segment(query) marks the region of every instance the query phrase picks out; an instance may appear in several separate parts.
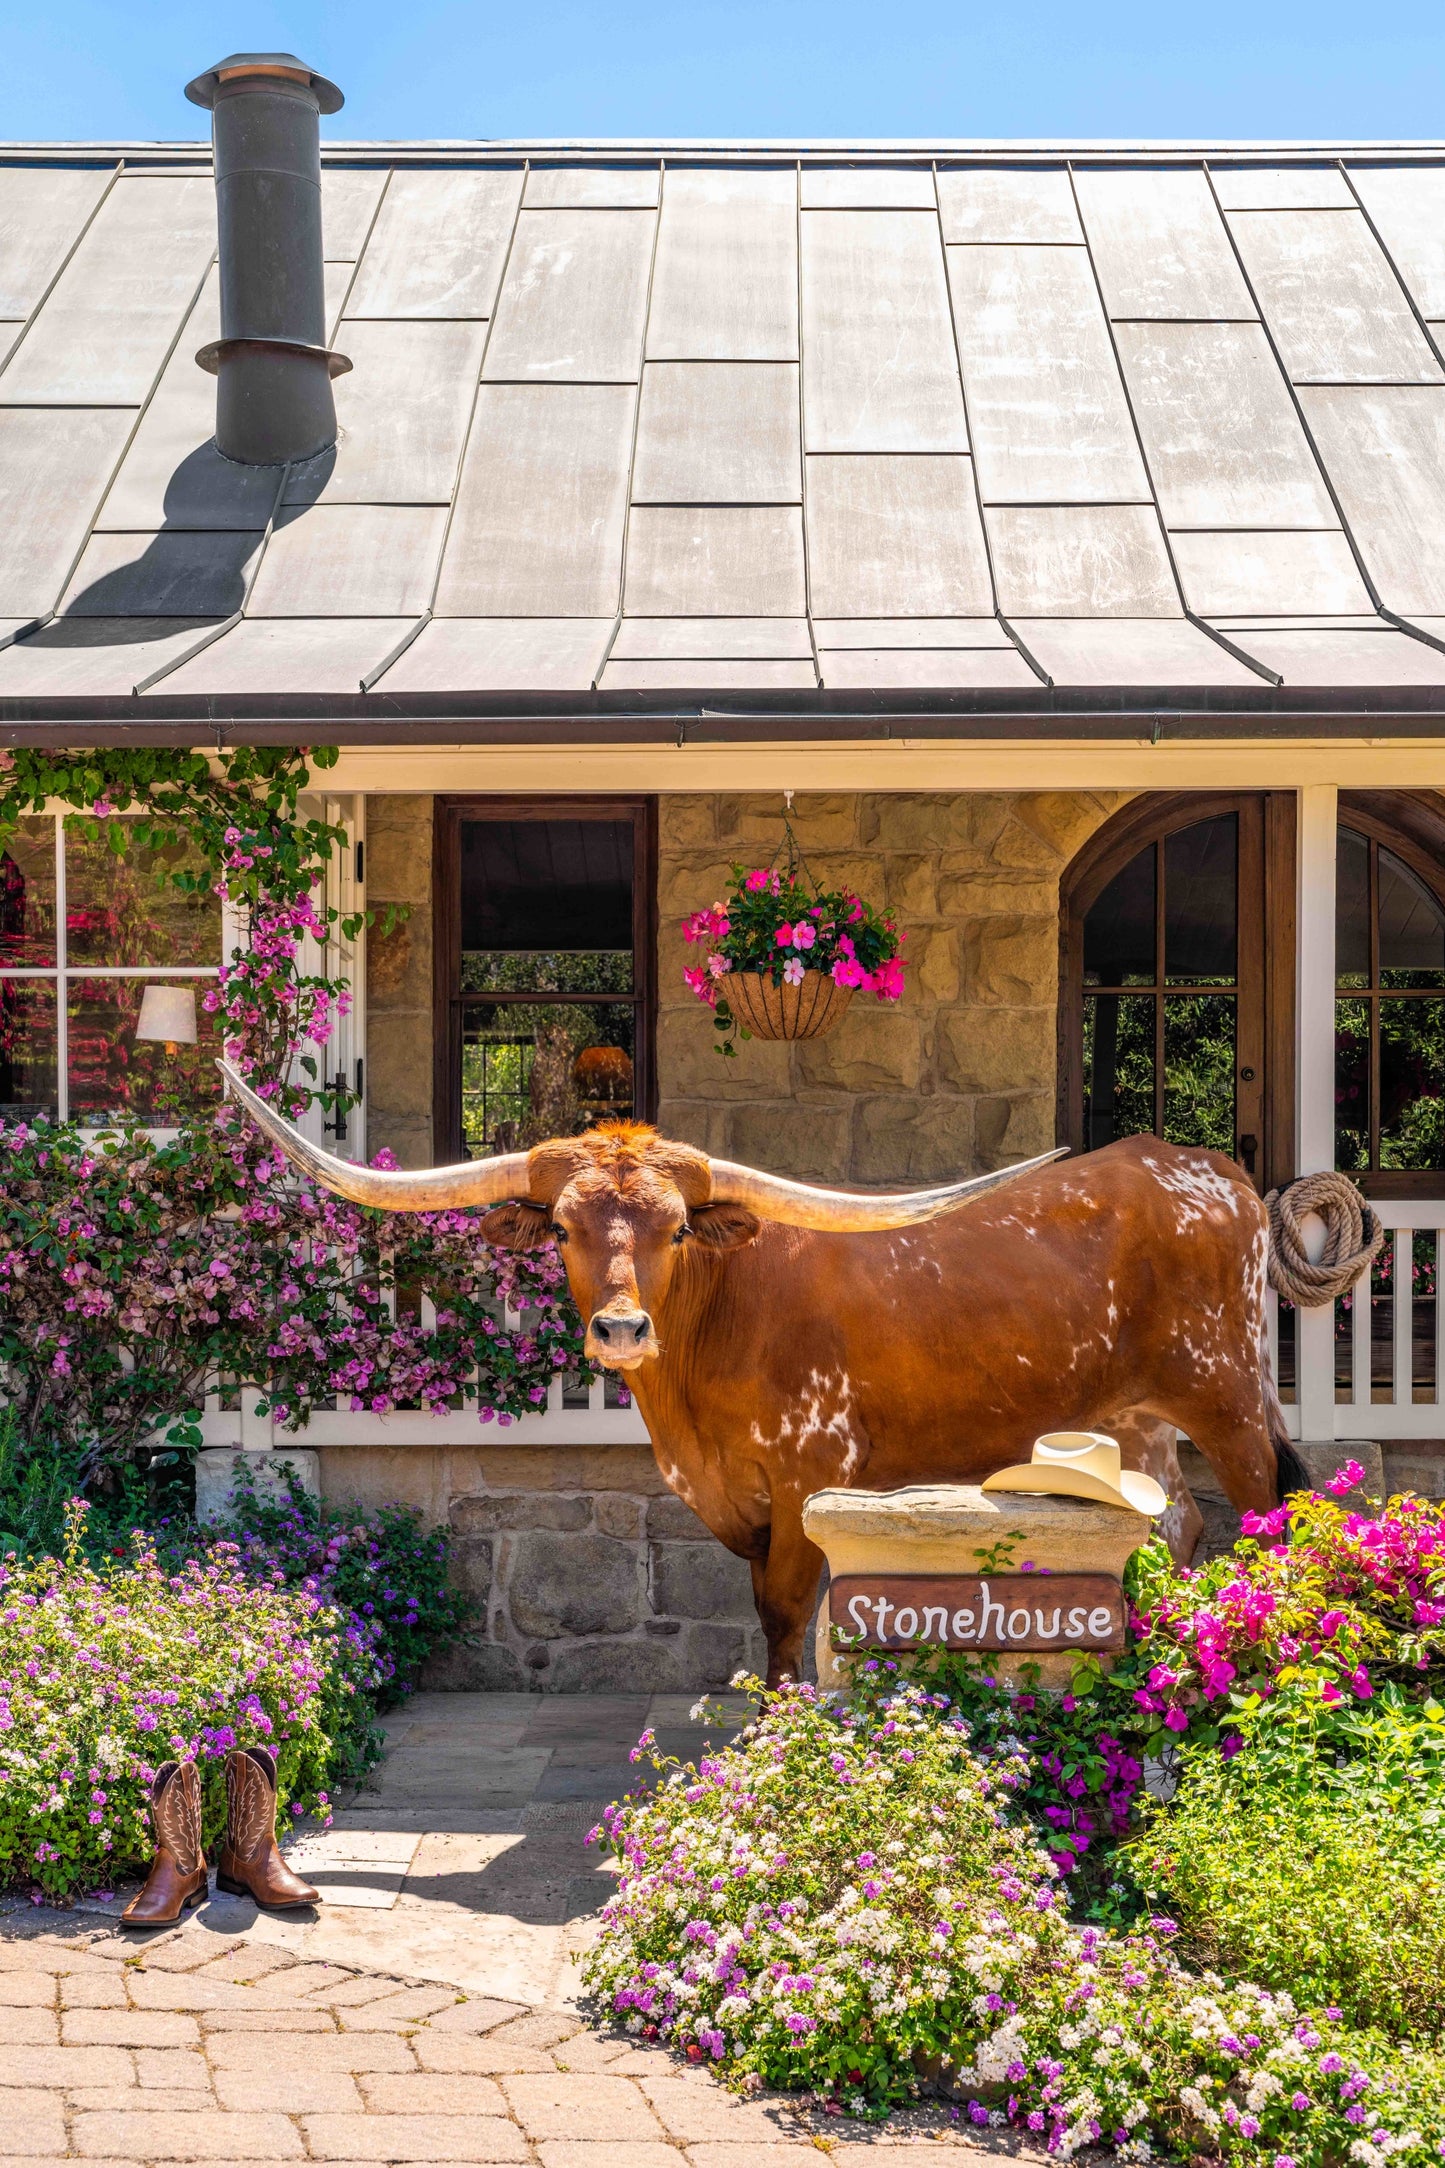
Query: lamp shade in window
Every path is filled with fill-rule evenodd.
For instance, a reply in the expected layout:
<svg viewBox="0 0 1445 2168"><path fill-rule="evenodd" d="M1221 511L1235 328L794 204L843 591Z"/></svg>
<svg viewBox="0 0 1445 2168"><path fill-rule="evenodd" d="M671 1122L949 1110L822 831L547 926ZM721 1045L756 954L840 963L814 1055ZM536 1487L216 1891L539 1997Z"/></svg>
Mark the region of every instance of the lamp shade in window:
<svg viewBox="0 0 1445 2168"><path fill-rule="evenodd" d="M186 986L151 984L146 986L135 1031L136 1041L162 1041L172 1053L179 1044L195 1045L197 1039L197 1018L194 988Z"/></svg>

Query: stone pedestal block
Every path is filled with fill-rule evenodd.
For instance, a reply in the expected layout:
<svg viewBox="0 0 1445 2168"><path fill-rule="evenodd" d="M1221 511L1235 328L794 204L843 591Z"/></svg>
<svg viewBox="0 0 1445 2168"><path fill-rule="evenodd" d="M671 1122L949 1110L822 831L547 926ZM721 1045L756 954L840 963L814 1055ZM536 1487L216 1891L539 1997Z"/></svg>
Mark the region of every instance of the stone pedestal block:
<svg viewBox="0 0 1445 2168"><path fill-rule="evenodd" d="M310 1496L320 1496L319 1458L315 1449L293 1448L253 1453L227 1447L201 1450L196 1459L196 1516L201 1523L216 1521L225 1515L240 1465L244 1463L252 1473L258 1490L269 1495L281 1491L289 1478L296 1480Z"/></svg>
<svg viewBox="0 0 1445 2168"><path fill-rule="evenodd" d="M1132 1510L1073 1498L986 1492L973 1485L920 1485L882 1493L836 1489L814 1493L803 1508L806 1533L826 1554L833 1583L845 1576L986 1575L996 1596L1005 1580L1025 1586L1031 1599L1047 1596L1051 1576L1088 1575L1120 1580L1130 1555L1152 1533L1150 1520ZM1025 1664L1038 1666L1040 1685L1060 1689L1068 1685L1073 1655L982 1650L996 1676L1017 1677ZM818 1619L816 1647L819 1684L827 1688L846 1684L846 1664L833 1649L826 1601ZM1073 1646L1087 1648L1099 1644L1082 1635Z"/></svg>

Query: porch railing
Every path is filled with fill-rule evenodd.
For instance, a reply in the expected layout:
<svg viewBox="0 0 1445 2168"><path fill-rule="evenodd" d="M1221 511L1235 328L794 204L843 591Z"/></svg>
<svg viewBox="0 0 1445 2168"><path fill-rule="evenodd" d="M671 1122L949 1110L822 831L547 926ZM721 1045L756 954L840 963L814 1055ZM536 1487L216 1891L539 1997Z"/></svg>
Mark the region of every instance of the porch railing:
<svg viewBox="0 0 1445 2168"><path fill-rule="evenodd" d="M482 1423L474 1396L463 1395L461 1405L442 1409L400 1408L384 1414L352 1409L344 1399L316 1407L302 1430L290 1432L257 1411L257 1390L247 1386L209 1392L201 1426L204 1445L260 1451L328 1447L474 1445L508 1442L519 1446L647 1444L648 1432L634 1405L618 1405L616 1384L603 1378L571 1379L559 1375L550 1382L545 1406L508 1423L499 1418ZM506 1329L517 1331L523 1322L517 1312L505 1311ZM434 1323L430 1302L422 1302L422 1327Z"/></svg>
<svg viewBox="0 0 1445 2168"><path fill-rule="evenodd" d="M1437 1200L1375 1200L1375 1208L1387 1231L1387 1241L1368 1279L1333 1306L1333 1314L1290 1312L1270 1296L1270 1346L1292 1436L1301 1434L1300 1401L1307 1398L1314 1413L1309 1435L1319 1436L1321 1410L1336 1439L1413 1440L1445 1438L1445 1199Z"/></svg>
<svg viewBox="0 0 1445 2168"><path fill-rule="evenodd" d="M1301 1383L1315 1412L1311 1436L1332 1421L1335 1439L1445 1440L1445 1203L1444 1199L1375 1202L1388 1239L1368 1282L1334 1305L1333 1319L1282 1309L1271 1290L1268 1315L1271 1354L1291 1436L1300 1436ZM400 1409L384 1414L352 1410L341 1400L316 1409L302 1432L288 1432L255 1412L255 1389L209 1394L202 1424L205 1445L255 1450L351 1446L473 1445L507 1440L518 1445L646 1444L648 1434L636 1407L617 1405L616 1388L600 1379L566 1381L552 1380L545 1407L505 1425L480 1423L474 1399L444 1410ZM517 1329L521 1319L508 1312L508 1329Z"/></svg>

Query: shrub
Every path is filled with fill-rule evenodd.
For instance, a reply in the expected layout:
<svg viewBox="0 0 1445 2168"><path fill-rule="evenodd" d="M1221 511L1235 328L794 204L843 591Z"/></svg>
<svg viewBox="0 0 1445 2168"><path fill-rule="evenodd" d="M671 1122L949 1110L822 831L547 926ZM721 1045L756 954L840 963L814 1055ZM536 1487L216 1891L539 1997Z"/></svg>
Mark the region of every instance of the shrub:
<svg viewBox="0 0 1445 2168"><path fill-rule="evenodd" d="M279 1493L261 1492L242 1461L223 1525L198 1534L203 1555L221 1537L234 1545L237 1569L248 1579L299 1589L352 1620L375 1662L376 1699L382 1707L409 1694L432 1650L461 1630L471 1612L467 1599L448 1585L449 1538L445 1529L425 1530L416 1510L398 1503L371 1509L330 1506L312 1497L292 1478Z"/></svg>
<svg viewBox="0 0 1445 2168"><path fill-rule="evenodd" d="M1191 1953L1202 1961L1312 2000L1339 2005L1350 2023L1377 2026L1394 2036L1439 2039L1445 2021L1445 1709L1432 1700L1419 1710L1388 1690L1374 1705L1353 1703L1316 1731L1298 1689L1289 1687L1249 1714L1247 1749L1228 1761L1213 1753L1192 1759L1178 1797L1123 1854L1139 1885L1178 1919Z"/></svg>
<svg viewBox="0 0 1445 2168"><path fill-rule="evenodd" d="M1055 1868L1010 1803L1026 1775L1016 1754L982 1755L947 1696L899 1681L892 1663L876 1664L848 1705L820 1702L809 1687L784 1689L725 1752L669 1773L653 1797L609 1809L605 1830L623 1870L585 1974L596 1999L636 2032L671 2040L748 2082L806 2087L832 2112L875 2113L917 2092L924 2077L944 2076L976 2124L1016 2127L1065 2157L1102 2139L1133 2159L1159 2148L1280 2168L1435 2164L1445 2140L1445 2062L1342 2025L1335 2011L1300 2018L1289 1996L1190 1973L1169 1952L1175 1923L1161 1918L1129 1937L1068 1921Z"/></svg>
<svg viewBox="0 0 1445 2168"><path fill-rule="evenodd" d="M239 1379L292 1430L324 1403L384 1413L399 1406L447 1407L474 1393L479 1423L508 1423L543 1404L552 1378L581 1365L581 1335L556 1249L496 1253L480 1238L481 1213L373 1214L284 1176L284 1163L231 1107L162 1144L134 1129L95 1138L72 1126L0 1125L0 1380L31 1462L72 1461L86 1482L98 1467L125 1461L158 1435L175 1447L200 1444L197 1419L209 1380ZM425 1330L408 1303L424 1291L435 1298L435 1330ZM519 1327L506 1328L504 1304L521 1314Z"/></svg>
<svg viewBox="0 0 1445 2168"><path fill-rule="evenodd" d="M0 1562L0 1883L29 1882L59 1900L144 1867L152 1848L144 1801L155 1767L169 1756L195 1756L202 1772L206 1839L213 1842L224 1817L222 1763L231 1746L267 1742L279 1753L278 1791L283 1808L329 1815L329 1789L342 1771L337 1741L365 1731L365 1697L378 1684L376 1659L364 1637L313 1594L247 1580L234 1546L225 1543L169 1574L139 1540L129 1559L99 1573L84 1561L76 1525L64 1561Z"/></svg>

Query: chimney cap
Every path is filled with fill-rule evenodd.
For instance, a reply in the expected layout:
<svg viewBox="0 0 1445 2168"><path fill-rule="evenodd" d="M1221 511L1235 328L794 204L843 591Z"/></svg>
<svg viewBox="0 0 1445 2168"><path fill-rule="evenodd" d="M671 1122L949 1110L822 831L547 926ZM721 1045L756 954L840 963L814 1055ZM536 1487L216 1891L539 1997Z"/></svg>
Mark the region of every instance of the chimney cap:
<svg viewBox="0 0 1445 2168"><path fill-rule="evenodd" d="M343 94L334 83L310 68L293 54L282 52L264 53L234 53L186 84L185 95L191 102L212 110L222 79L234 72L288 78L302 82L316 95L320 113L333 114L344 104Z"/></svg>

